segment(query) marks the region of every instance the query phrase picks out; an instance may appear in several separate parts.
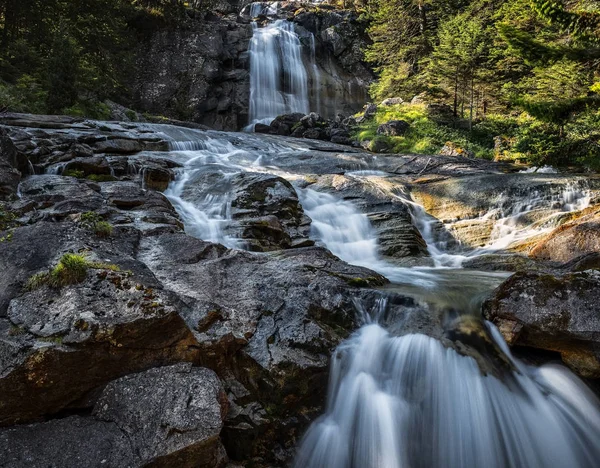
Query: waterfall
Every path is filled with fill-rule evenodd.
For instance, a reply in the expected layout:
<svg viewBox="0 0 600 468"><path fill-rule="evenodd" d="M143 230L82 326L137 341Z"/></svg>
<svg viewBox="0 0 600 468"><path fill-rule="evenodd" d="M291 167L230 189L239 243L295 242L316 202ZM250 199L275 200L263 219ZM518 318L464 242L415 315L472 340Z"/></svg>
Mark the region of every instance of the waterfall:
<svg viewBox="0 0 600 468"><path fill-rule="evenodd" d="M578 378L562 366L545 365L538 368L526 365L513 358L499 331L490 322L484 325L492 338L517 371L500 378L483 374L474 358L462 356L432 337L420 334L394 336L376 321L382 312L370 316L359 309L364 325L336 349L332 358L327 404L324 415L311 425L300 446L294 466L298 468L343 468L362 467L385 468L454 468L477 467L506 468L546 468L556 466L594 468L600 456L600 415L597 398ZM415 268L398 268L378 258L376 236L365 215L360 213L352 204L306 188L298 192L306 213L313 219L313 236L341 258L351 263L367 266L386 276L393 282L408 282L420 287L434 288L435 293L444 295L444 288L461 288L469 298L467 283L454 282L444 286L439 268L421 272ZM432 244L431 219L419 205L407 199L413 210L414 219L424 228L429 247L438 257L444 252ZM563 192L566 210L571 208L568 204L586 197L568 186ZM453 302L453 308L463 308L468 301ZM479 280L467 276L464 281L470 282Z"/></svg>
<svg viewBox="0 0 600 468"><path fill-rule="evenodd" d="M498 329L489 323L481 324L515 371L484 375L474 358L465 356L432 337L417 332L398 337L393 332L401 325L385 317L385 305L380 303L379 313L358 310L364 324L335 350L332 360L327 403L323 415L310 426L299 447L295 464L296 468L448 468L481 467L502 468L595 467L600 456L600 416L597 399L577 377L560 365L528 366L512 356ZM461 256L449 254L435 231L436 220L406 194L393 190L389 195L408 205L438 267L400 267L379 256L377 232L353 202L309 188L302 188L298 178L277 164L306 151L301 142L260 135L189 131L178 134L165 127L164 134L172 136L172 157L184 165L166 193L180 214L189 234L239 249L240 241L227 237L227 226L231 221L229 175L251 171L274 173L289 178L294 184L305 212L312 220L311 237L344 261L373 269L389 279L394 290L412 297L433 315L437 306L450 306L460 314L478 313L477 298L493 289L507 275L448 268L457 258L485 253L487 249L476 249ZM583 208L591 201L588 189L577 182L547 191L524 193L516 200L500 196L493 219L498 224L545 206L561 213ZM353 177L383 177L387 174L369 169L346 174ZM207 188L205 174L219 174L218 184ZM523 227L515 222L515 228L521 234Z"/></svg>
<svg viewBox="0 0 600 468"><path fill-rule="evenodd" d="M491 375L483 376L474 359L445 348L438 340L419 334L392 336L377 323L364 326L336 350L332 359L327 408L324 415L312 424L303 441L295 464L296 468L338 468L361 467L392 468L455 468L478 467L503 468L596 467L600 456L600 418L595 397L578 378L560 366L546 365L536 369L511 358L518 371L511 376L512 382L506 383ZM502 345L506 354L511 355L496 329L488 323L489 330Z"/></svg>
<svg viewBox="0 0 600 468"><path fill-rule="evenodd" d="M250 81L249 128L253 129L254 124L259 123L269 124L278 115L295 112L309 113L309 95L308 76L303 59L302 45L296 32L294 23L286 20L278 19L260 28L256 21L252 23L253 33L249 48L250 60ZM250 13L252 17L262 14L272 15L276 4L271 4L266 7L261 3L253 3L250 7Z"/></svg>

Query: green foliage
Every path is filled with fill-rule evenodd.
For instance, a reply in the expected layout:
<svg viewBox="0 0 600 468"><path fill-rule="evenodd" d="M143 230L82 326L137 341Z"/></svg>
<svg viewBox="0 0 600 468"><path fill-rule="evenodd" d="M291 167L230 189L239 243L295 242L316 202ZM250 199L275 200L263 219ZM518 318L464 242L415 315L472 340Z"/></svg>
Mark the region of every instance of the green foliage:
<svg viewBox="0 0 600 468"><path fill-rule="evenodd" d="M140 37L147 36L168 24L177 25L184 22L196 10L204 10L212 5L214 0L0 0L0 109L40 113L60 113L97 118L107 118L107 109L98 104L107 99L130 103L134 97L126 85L134 70L134 53Z"/></svg>
<svg viewBox="0 0 600 468"><path fill-rule="evenodd" d="M53 288L58 288L82 282L86 279L87 275L89 269L101 269L115 271L121 271L117 265L89 261L83 254L66 253L60 259L57 265L47 272L41 272L34 275L28 280L25 286L25 290L32 291L46 285Z"/></svg>
<svg viewBox="0 0 600 468"><path fill-rule="evenodd" d="M454 117L443 121L428 117L414 123L405 136L395 138L394 149L409 152L437 152L446 140L485 157L504 158L538 164L574 165L592 167L600 166L598 116L600 85L600 9L597 2L546 0L454 0L443 2L436 0L376 0L370 4L372 23L369 33L374 44L365 51L365 58L379 67L380 80L371 87L371 94L376 100L397 96L410 100L413 95L426 91L426 100L443 103L452 106ZM355 135L362 140L374 140L376 126L372 123L361 126ZM395 118L402 118L403 111Z"/></svg>
<svg viewBox="0 0 600 468"><path fill-rule="evenodd" d="M401 104L390 106L379 106L374 118L363 123L355 128L353 137L360 141L384 141L388 143L389 148L388 152L416 154L437 154L448 141L452 142L458 147L474 151L477 156L489 159L493 157L493 148L494 144L493 137L484 132L483 128L473 127L478 137L472 138L470 132L454 128L437 122L430 116L426 106L418 104ZM384 137L376 133L378 126L391 120L403 120L409 122L410 126L404 135L400 136Z"/></svg>
<svg viewBox="0 0 600 468"><path fill-rule="evenodd" d="M99 237L110 237L112 234L113 228L111 224L103 220L101 216L94 212L87 212L82 214L79 223L82 227L91 231L95 233Z"/></svg>

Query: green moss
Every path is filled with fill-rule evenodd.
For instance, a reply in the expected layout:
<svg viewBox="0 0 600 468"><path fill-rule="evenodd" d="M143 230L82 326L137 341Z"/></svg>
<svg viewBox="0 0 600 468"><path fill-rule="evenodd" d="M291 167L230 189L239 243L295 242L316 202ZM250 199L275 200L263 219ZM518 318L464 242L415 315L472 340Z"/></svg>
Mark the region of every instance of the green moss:
<svg viewBox="0 0 600 468"><path fill-rule="evenodd" d="M446 142L450 141L461 147L474 151L477 156L489 159L493 157L494 142L490 132L476 131L476 125L472 132L455 128L450 125L438 122L429 115L427 107L421 104L411 104L405 103L389 106L379 106L374 117L363 122L353 129L352 136L359 141L373 141L377 139L386 138L386 143L389 147L387 153L437 154ZM404 135L385 137L377 134L378 126L391 120L403 120L411 124Z"/></svg>
<svg viewBox="0 0 600 468"><path fill-rule="evenodd" d="M60 344L59 345L63 343L63 337L61 336L51 336L49 337L42 337L38 339L40 341L52 343L56 344Z"/></svg>
<svg viewBox="0 0 600 468"><path fill-rule="evenodd" d="M67 170L63 172L62 175L68 177L83 178L85 177L85 173L83 171L79 170Z"/></svg>

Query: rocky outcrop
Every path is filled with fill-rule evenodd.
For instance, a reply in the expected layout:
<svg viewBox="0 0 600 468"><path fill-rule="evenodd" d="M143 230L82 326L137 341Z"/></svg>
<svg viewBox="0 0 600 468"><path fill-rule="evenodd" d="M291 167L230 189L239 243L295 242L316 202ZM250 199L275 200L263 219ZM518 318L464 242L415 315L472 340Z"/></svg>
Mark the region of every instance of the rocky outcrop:
<svg viewBox="0 0 600 468"><path fill-rule="evenodd" d="M42 468L51 463L60 467L143 466L166 467L170 466L214 468L225 466L227 458L219 436L227 410L227 397L216 374L210 370L185 364L155 368L139 374L133 374L111 382L102 391L89 415L75 415L42 423L0 430L0 451L6 466Z"/></svg>
<svg viewBox="0 0 600 468"><path fill-rule="evenodd" d="M458 178L417 180L411 189L411 194L425 209L428 213L444 222L454 237L471 247L483 246L521 230L528 229L541 235L536 238L528 237L524 245L516 235L513 244L505 246L514 250L526 252L531 249L548 234L548 230L570 220L574 215L568 211L584 208L588 197L595 197L600 187L600 179L552 174L486 174ZM435 166L439 160L432 160L431 164Z"/></svg>
<svg viewBox="0 0 600 468"><path fill-rule="evenodd" d="M562 360L578 374L585 377L600 378L600 317L598 313L598 305L600 290L600 276L598 271L588 271L557 276L547 274L526 272L515 274L501 285L490 300L485 303L483 308L485 316L499 328L508 344L536 348L560 353Z"/></svg>
<svg viewBox="0 0 600 468"><path fill-rule="evenodd" d="M236 175L231 182L235 188L231 203L232 217L238 226L230 226L228 230L235 237L244 240L249 250L265 251L296 247L305 247L315 244L309 238L310 220L304 213L296 192L289 182L279 177L265 174L247 174L243 173Z"/></svg>
<svg viewBox="0 0 600 468"><path fill-rule="evenodd" d="M548 260L562 262L569 262L581 256L596 252L600 252L600 210L596 207L593 207L583 212L581 217L573 221L564 224L553 231L542 241L535 246L529 255L535 259Z"/></svg>
<svg viewBox="0 0 600 468"><path fill-rule="evenodd" d="M18 184L22 175L17 169L17 151L11 139L7 136L5 131L0 128L0 200L7 198L16 193Z"/></svg>
<svg viewBox="0 0 600 468"><path fill-rule="evenodd" d="M313 112L307 115L299 113L287 114L279 116L272 121L270 125L260 124L256 124L254 130L258 133L286 136L301 138L330 141L335 144L348 145L355 145L350 133L352 124L352 119L343 117L340 113L335 119L325 120L318 114Z"/></svg>
<svg viewBox="0 0 600 468"><path fill-rule="evenodd" d="M69 169L78 176L48 174L25 177L20 186L21 198L5 204L12 220L0 226L0 287L0 425L8 427L0 434L0 447L14 466L42 466L45 459L75 467L88 451L87 465L94 466L107 459L116 466L198 466L199 460L218 467L224 458L219 439L233 459L286 462L301 431L323 405L330 352L358 323L353 297L365 294L363 287L384 285L384 278L368 269L347 265L323 248L309 247L258 255L232 250L188 236L168 199L152 187L163 188L177 163L161 151L143 152L144 144L166 145L170 135L187 136L184 129L153 127L19 115L19 126L6 126L20 153L34 159L37 170L54 170L58 161L79 164ZM292 186L282 178L265 174L239 174L232 177L232 215L246 227L274 216L294 247L313 244L306 237L309 225ZM193 422L199 404L188 394L161 390L166 381L204 397L204 389L191 377L183 382L169 371L146 380L135 373L183 363L214 369L222 383L229 403L223 430L217 420ZM85 265L83 276L65 284L46 281L60 265L65 254L79 254ZM138 142L139 153L108 152L96 143L117 140ZM274 250L272 239L249 229L248 240L265 250ZM49 444L40 443L51 434L60 434ZM175 406L158 406L158 401L176 401ZM212 381L204 369L203 386ZM226 411L223 398L219 397L220 411ZM182 374L194 374L196 366Z"/></svg>

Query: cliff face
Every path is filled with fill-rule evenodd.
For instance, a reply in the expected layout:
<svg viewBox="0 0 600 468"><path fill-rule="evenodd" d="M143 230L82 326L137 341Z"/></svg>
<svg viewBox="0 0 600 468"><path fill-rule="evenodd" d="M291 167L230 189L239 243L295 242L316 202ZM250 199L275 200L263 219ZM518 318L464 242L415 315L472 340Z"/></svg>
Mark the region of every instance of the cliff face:
<svg viewBox="0 0 600 468"><path fill-rule="evenodd" d="M138 71L132 82L137 107L151 113L186 120L192 120L220 130L237 130L247 126L250 88L248 47L252 36L252 26L248 8L241 10L240 5L224 3L216 11L192 18L174 28L167 28L156 32L140 44L137 63ZM306 62L312 61L316 69L311 78L311 109L332 117L338 112L353 113L360 109L367 96L367 87L373 77L372 72L362 61L361 49L366 43L363 25L353 12L319 8L298 2L279 3L278 18L296 22L296 31L302 43ZM310 57L311 41L314 41L314 57Z"/></svg>

